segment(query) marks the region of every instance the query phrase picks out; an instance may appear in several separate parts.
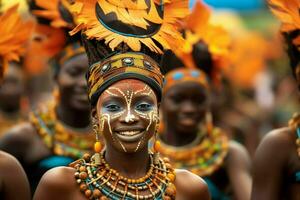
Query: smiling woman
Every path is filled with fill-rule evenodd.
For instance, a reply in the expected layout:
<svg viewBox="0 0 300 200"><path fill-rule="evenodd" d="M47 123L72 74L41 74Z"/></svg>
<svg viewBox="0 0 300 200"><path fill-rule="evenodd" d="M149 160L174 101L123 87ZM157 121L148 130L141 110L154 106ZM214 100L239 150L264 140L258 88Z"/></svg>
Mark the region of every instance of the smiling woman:
<svg viewBox="0 0 300 200"><path fill-rule="evenodd" d="M72 32L82 31L82 39L88 55L90 66L87 74L88 90L94 122L93 126L96 134L95 152L93 156L87 155L72 164L70 168L57 168L50 171L45 175L40 183L35 196L35 200L62 199L66 200L77 199L85 199L102 200L111 199L115 200L122 199L133 200L137 199L174 200L182 200L209 199L207 187L201 178L189 172L173 169L168 160L160 157L157 151L159 143L155 143L154 151L150 150L148 144L151 137L156 134L158 127L158 106L161 100L163 77L158 64L164 47L168 48L171 44L181 45L182 38L177 28L177 21L185 17L188 12L188 1L172 0L164 3L156 0L125 0L89 1L77 0L73 6L77 17L77 21L81 23ZM98 140L101 134L106 142L104 151L99 150L100 144Z"/></svg>

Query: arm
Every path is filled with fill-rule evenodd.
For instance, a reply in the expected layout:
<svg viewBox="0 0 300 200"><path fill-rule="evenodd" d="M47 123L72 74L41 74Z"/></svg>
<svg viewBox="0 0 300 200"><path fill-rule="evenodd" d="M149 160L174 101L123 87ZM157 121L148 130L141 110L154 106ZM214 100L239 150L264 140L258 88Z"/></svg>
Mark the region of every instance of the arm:
<svg viewBox="0 0 300 200"><path fill-rule="evenodd" d="M250 159L249 155L246 149L241 145L235 142L230 142L229 147L229 151L228 156L226 162L226 171L227 171L230 183L232 185L233 189L236 199L241 200L248 200L250 199L252 179L250 173L250 165L251 167Z"/></svg>
<svg viewBox="0 0 300 200"><path fill-rule="evenodd" d="M176 185L177 194L176 199L193 200L199 199L204 200L210 200L210 196L207 185L206 185L205 181L198 176L186 170L176 170L176 176L175 187Z"/></svg>
<svg viewBox="0 0 300 200"><path fill-rule="evenodd" d="M281 188L283 181L283 171L287 162L288 154L288 150L287 139L284 135L283 129L279 129L281 130L274 131L270 133L264 138L259 146L255 155L253 169L253 183L252 194L251 199L256 200L264 200L268 199L277 200L281 199L280 194Z"/></svg>
<svg viewBox="0 0 300 200"><path fill-rule="evenodd" d="M16 159L8 154L1 152L0 153L0 178L2 183L2 187L0 193L4 195L4 200L18 200L20 199L25 200L29 200L31 196L30 195L30 189L28 181L25 173L21 166Z"/></svg>
<svg viewBox="0 0 300 200"><path fill-rule="evenodd" d="M75 198L74 197L74 193L79 192L79 189L76 183L74 176L75 170L71 168L67 167L59 167L52 169L45 173L40 182L35 192L33 200L70 200L77 199Z"/></svg>

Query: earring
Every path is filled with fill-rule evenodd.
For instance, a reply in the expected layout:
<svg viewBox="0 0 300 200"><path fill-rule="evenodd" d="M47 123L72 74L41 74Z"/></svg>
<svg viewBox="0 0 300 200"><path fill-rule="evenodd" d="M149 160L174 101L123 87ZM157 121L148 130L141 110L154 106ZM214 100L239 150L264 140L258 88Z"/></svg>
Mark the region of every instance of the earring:
<svg viewBox="0 0 300 200"><path fill-rule="evenodd" d="M208 111L205 116L206 120L205 125L206 123L206 129L208 134L211 134L213 130L213 126L212 113Z"/></svg>
<svg viewBox="0 0 300 200"><path fill-rule="evenodd" d="M53 96L56 103L58 103L60 100L60 93L58 88L56 87L55 87L52 93Z"/></svg>
<svg viewBox="0 0 300 200"><path fill-rule="evenodd" d="M157 137L159 128L159 124L158 122L155 129L154 142L153 148L154 152L153 150L154 154L153 156L154 158L154 163L155 165L159 164L159 151L161 147L161 144Z"/></svg>
<svg viewBox="0 0 300 200"><path fill-rule="evenodd" d="M95 163L96 165L100 165L101 159L100 153L102 149L102 145L100 141L99 132L99 127L97 123L94 123L93 127L93 131L94 131L96 137L96 141L94 145L94 149L95 153L94 155Z"/></svg>

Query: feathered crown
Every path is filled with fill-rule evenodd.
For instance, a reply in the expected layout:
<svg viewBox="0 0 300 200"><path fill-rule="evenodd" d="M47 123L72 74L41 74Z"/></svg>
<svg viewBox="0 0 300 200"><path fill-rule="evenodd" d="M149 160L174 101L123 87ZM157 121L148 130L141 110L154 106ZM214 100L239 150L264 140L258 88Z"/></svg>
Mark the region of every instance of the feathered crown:
<svg viewBox="0 0 300 200"><path fill-rule="evenodd" d="M166 54L163 61L165 65L175 64L177 62L183 65L177 67L187 67L193 69L198 68L204 71L212 80L217 82L219 78L220 70L223 67L224 63L228 63L228 57L229 47L231 43L231 39L228 32L224 28L220 26L212 25L210 22L211 12L209 8L200 1L197 1L194 8L192 13L185 20L182 24L182 29L185 40L184 46L178 49L175 45L172 50L175 54L168 52ZM176 55L178 57L177 61L172 58ZM169 61L173 59L175 62L171 62ZM170 68L173 69L172 65Z"/></svg>
<svg viewBox="0 0 300 200"><path fill-rule="evenodd" d="M41 9L35 10L31 12L38 17L40 17L49 20L52 27L59 28L67 28L72 29L74 25L72 16L68 9L69 9L71 5L70 4L68 0L47 0L49 1L41 0L35 0L35 4Z"/></svg>
<svg viewBox="0 0 300 200"><path fill-rule="evenodd" d="M162 47L168 49L176 43L181 40L181 36L178 31L179 25L178 20L183 19L188 13L188 0L167 0L163 1L157 0L77 0L71 7L71 9L76 16L78 26L70 33L73 34L83 30L88 39L104 40L106 45L108 45L113 51L122 43L126 43L131 50L140 52L142 43L152 51L160 54L164 53Z"/></svg>
<svg viewBox="0 0 300 200"><path fill-rule="evenodd" d="M84 53L84 48L79 45L80 36L68 37L67 31L71 30L74 26L73 17L69 11L70 5L69 0L53 0L49 1L39 0L34 0L31 4L31 8L32 12L37 18L39 23L37 25L33 37L26 54L25 61L25 66L31 74L37 74L43 71L46 67L50 59L60 57L59 53L63 54L67 52L70 53L69 48L75 48ZM55 71L57 71L58 64L55 64ZM74 46L73 43L77 43ZM60 61L59 64L63 64Z"/></svg>
<svg viewBox="0 0 300 200"><path fill-rule="evenodd" d="M160 100L163 81L159 66L155 61L159 61L165 49L169 49L175 46L180 49L183 44L183 39L179 30L180 24L180 20L184 19L189 13L188 4L188 0L166 0L162 1L158 0L75 0L75 3L71 6L71 10L76 19L77 25L70 33L74 34L80 31L83 31L83 41L89 58L89 62L91 66L87 75L89 90L89 95L92 104L95 104L98 97L108 86L119 80L126 78L133 78L140 79L150 85L156 92Z"/></svg>
<svg viewBox="0 0 300 200"><path fill-rule="evenodd" d="M25 45L29 38L31 34L34 24L31 22L24 22L21 18L17 11L19 5L15 5L9 9L0 16L0 56L1 60L0 67L1 67L0 71L1 78L7 66L9 61L19 61L20 56L25 52Z"/></svg>
<svg viewBox="0 0 300 200"><path fill-rule="evenodd" d="M270 8L272 12L282 23L280 31L282 32L286 40L288 47L287 51L291 62L291 66L294 73L298 81L299 86L300 84L300 1L298 0L268 0L268 3Z"/></svg>

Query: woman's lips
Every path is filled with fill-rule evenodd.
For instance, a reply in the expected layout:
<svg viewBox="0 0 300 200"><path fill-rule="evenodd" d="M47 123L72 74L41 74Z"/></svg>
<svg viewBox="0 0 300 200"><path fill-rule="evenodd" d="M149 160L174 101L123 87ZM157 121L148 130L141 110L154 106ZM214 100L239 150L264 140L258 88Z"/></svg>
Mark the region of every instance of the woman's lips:
<svg viewBox="0 0 300 200"><path fill-rule="evenodd" d="M144 135L145 131L124 131L120 132L115 132L117 137L122 141L127 142L134 142L139 141L142 136Z"/></svg>

